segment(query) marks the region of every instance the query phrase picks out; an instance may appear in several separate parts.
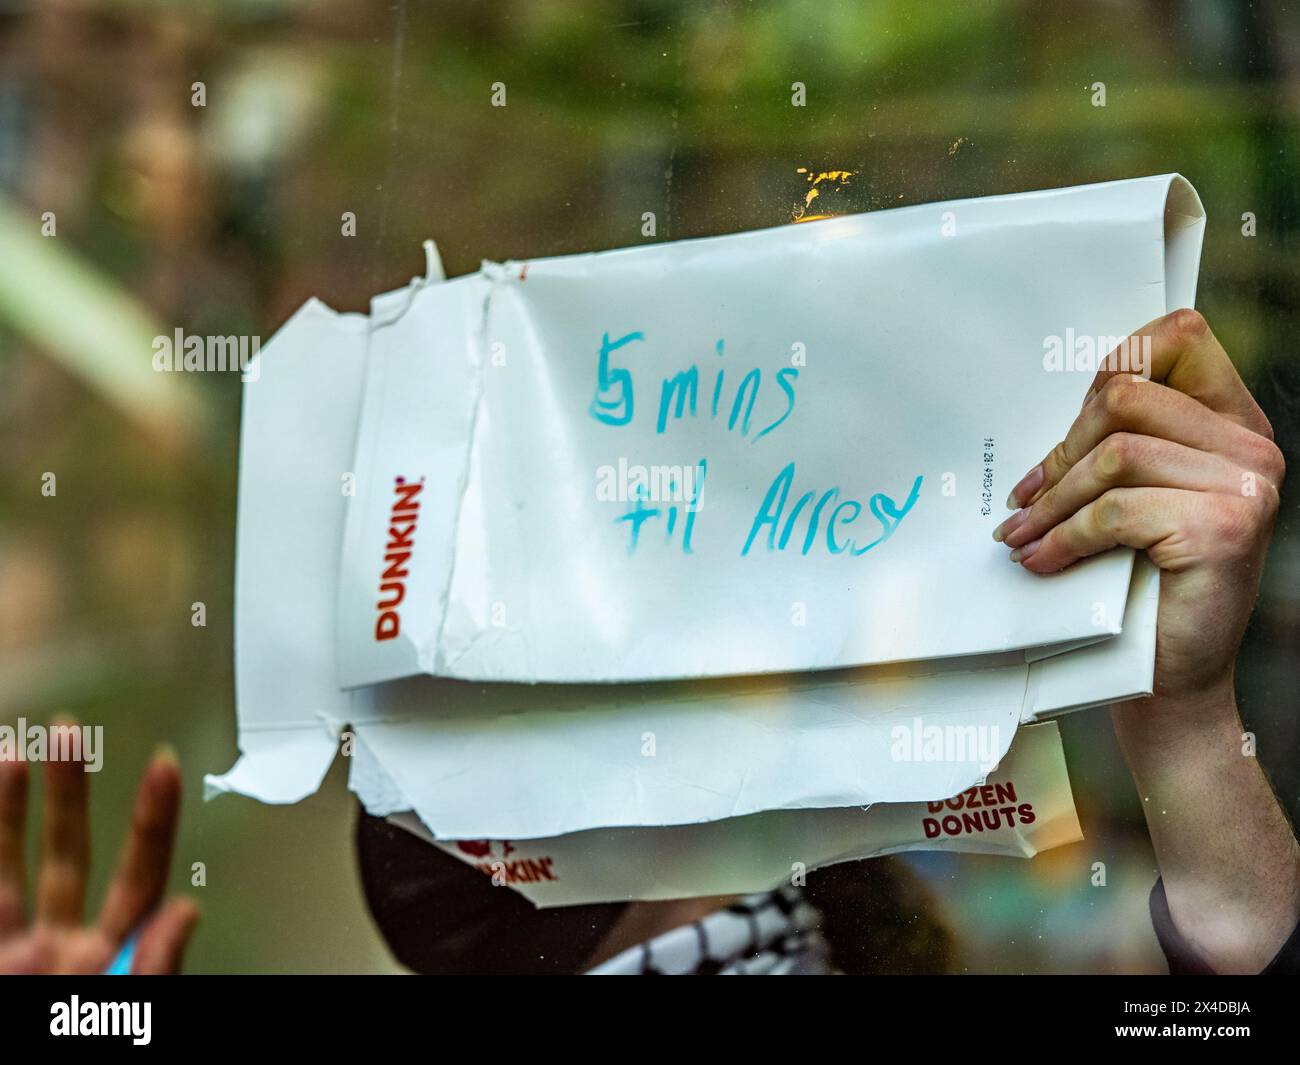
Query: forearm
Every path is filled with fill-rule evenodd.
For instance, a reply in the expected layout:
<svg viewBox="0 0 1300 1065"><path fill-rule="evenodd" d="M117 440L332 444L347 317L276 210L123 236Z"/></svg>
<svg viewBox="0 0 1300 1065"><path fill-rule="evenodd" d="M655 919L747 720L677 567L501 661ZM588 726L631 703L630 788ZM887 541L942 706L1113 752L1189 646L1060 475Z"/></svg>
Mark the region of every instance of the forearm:
<svg viewBox="0 0 1300 1065"><path fill-rule="evenodd" d="M1115 705L1112 716L1118 738L1142 800L1144 812L1174 921L1183 938L1218 972L1257 972L1269 963L1300 921L1300 852L1293 831L1256 757L1243 751L1243 735L1230 680L1191 699L1154 698Z"/></svg>

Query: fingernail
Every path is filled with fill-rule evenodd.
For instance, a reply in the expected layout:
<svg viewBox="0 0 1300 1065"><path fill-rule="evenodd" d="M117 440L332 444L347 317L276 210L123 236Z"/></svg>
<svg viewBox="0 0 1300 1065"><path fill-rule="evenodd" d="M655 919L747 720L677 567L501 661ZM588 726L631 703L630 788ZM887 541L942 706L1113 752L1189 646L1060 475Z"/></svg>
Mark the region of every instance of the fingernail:
<svg viewBox="0 0 1300 1065"><path fill-rule="evenodd" d="M1038 538L1012 551L1010 555L1011 562L1020 563L1026 560L1034 554L1042 543L1042 538Z"/></svg>
<svg viewBox="0 0 1300 1065"><path fill-rule="evenodd" d="M999 524L992 533L994 541L1001 542L1025 521L1028 514L1028 508L1022 508Z"/></svg>
<svg viewBox="0 0 1300 1065"><path fill-rule="evenodd" d="M1007 509L1016 509L1026 504L1043 483L1045 475L1044 466L1040 463L1023 478L1012 490L1007 501Z"/></svg>
<svg viewBox="0 0 1300 1065"><path fill-rule="evenodd" d="M152 757L153 761L165 762L179 767L179 757L176 749L170 742L161 742L154 749Z"/></svg>

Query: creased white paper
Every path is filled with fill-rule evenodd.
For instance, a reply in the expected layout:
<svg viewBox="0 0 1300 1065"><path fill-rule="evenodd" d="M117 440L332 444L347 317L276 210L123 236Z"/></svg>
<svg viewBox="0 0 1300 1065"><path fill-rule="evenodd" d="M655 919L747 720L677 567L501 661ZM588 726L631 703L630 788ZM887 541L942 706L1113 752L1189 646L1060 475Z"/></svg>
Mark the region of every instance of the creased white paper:
<svg viewBox="0 0 1300 1065"><path fill-rule="evenodd" d="M806 809L940 798L972 785L1005 753L1019 721L1147 693L1151 685L1158 582L1153 566L1140 559L1124 601L1102 626L1120 635L1027 663L1023 651L799 675L649 684L591 685L474 684L424 676L346 691L341 687L336 634L347 497L340 487L350 475L361 485L389 476L356 462L362 391L374 325L402 322L422 295L458 284L419 282L376 298L370 317L338 315L312 300L264 347L259 381L246 385L241 459L236 601L236 689L243 758L229 774L208 778L210 794L229 789L270 802L292 802L315 789L328 767L339 732L348 722L389 779L400 785L373 812L412 809L443 838L547 838L597 827L673 825L729 819L764 810ZM898 731L936 726L976 729L975 757L960 764L897 760L889 753ZM1166 243L1165 280L1153 282L1162 309L1192 303L1201 219L1189 213L1191 243ZM1136 181L1154 211L1163 210L1154 188L1169 178ZM998 402L1011 403L1012 376L1003 382ZM946 594L954 604L967 594L959 581ZM1014 576L1015 567L1000 557L1002 571Z"/></svg>
<svg viewBox="0 0 1300 1065"><path fill-rule="evenodd" d="M396 813L389 819L528 898L538 907L737 894L765 890L824 865L910 850L942 850L1028 857L1082 839L1056 725L1049 723L1022 728L1002 765L982 784L941 802L885 804L862 808L773 811L698 825L586 831L556 838L519 841L487 840L436 840L414 813Z"/></svg>
<svg viewBox="0 0 1300 1065"><path fill-rule="evenodd" d="M599 682L797 671L1021 650L1032 660L1119 633L1133 552L1113 550L1047 579L1012 567L990 535L1009 487L1057 441L1076 413L1097 363L1124 335L1166 311L1168 259L1194 257L1200 228L1174 228L1196 197L1183 180L1165 177L890 211L724 237L505 265L417 293L404 317L373 331L357 463L366 473L350 506L340 613L340 656L345 684L371 683L420 672L482 680ZM1092 356L1073 369L1079 337L1089 337Z"/></svg>

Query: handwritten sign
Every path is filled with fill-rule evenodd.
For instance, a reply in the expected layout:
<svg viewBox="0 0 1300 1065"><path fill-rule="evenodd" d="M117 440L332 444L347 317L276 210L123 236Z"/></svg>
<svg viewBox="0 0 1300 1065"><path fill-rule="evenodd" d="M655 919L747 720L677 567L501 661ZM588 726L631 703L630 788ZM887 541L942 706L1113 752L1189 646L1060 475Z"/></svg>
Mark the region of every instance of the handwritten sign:
<svg viewBox="0 0 1300 1065"><path fill-rule="evenodd" d="M1090 190L844 217L719 238L496 266L416 293L401 314L373 329L343 567L339 649L347 683L366 683L420 672L482 680L607 682L798 671L1020 651L1034 656L1120 632L1133 553L1118 550L1046 580L1014 567L990 537L1009 487L1061 438L1089 384L1088 375L1050 368L1041 357L1046 336L1121 335L1164 312L1166 178ZM394 520L397 484L423 484L419 515ZM1119 262L1107 249L1120 236L1133 249Z"/></svg>
<svg viewBox="0 0 1300 1065"><path fill-rule="evenodd" d="M803 492L786 510L795 476L795 462L790 462L775 476L754 517L740 553L747 554L764 531L767 550L786 550L798 522L803 521L802 555L823 539L827 552L858 557L889 538L917 500L923 478L918 475L902 507L884 493L872 494L865 508L881 525L877 536L865 544L837 537L836 526L850 526L864 513L864 503L841 496L840 486ZM763 392L763 367L745 370L726 410L727 367L720 362L726 354L725 339L719 338L713 348L719 361L706 369L707 416L718 430L750 438L751 420L760 395L766 401L774 386L784 396L783 410L751 437L756 442L779 428L795 411L798 367L782 367L770 375L768 390ZM709 460L704 456L692 467L671 467L666 486L655 481L657 468L631 486L633 507L614 521L629 523L629 552L637 550L644 524L658 520L665 524L667 539L673 538L682 511L681 549L689 554L696 515L700 509ZM592 417L609 427L627 426L635 416L636 379L632 366L612 366L611 356L630 342L646 342L644 331L634 331L612 340L607 332L602 337L596 371L596 390L589 409ZM661 381L654 430L662 436L674 422L698 417L701 367L696 363ZM664 507L649 505L648 501L670 503Z"/></svg>

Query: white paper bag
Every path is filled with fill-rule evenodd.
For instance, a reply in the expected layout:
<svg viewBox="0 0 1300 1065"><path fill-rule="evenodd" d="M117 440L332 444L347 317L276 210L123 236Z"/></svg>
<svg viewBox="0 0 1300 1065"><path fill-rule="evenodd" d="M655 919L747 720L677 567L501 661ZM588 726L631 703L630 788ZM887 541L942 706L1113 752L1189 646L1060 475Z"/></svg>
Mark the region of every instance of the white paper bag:
<svg viewBox="0 0 1300 1065"><path fill-rule="evenodd" d="M987 750L1003 755L1019 722L1151 691L1158 580L1145 559L1135 568L1118 636L1028 662L1022 651L772 678L754 677L670 684L574 685L482 685L425 677L345 691L340 684L337 637L347 480L382 482L386 478L355 464L361 396L372 336L390 322L400 325L421 296L442 286L432 276L375 299L370 316L338 315L312 300L262 349L259 379L246 385L242 436L236 593L236 681L241 759L229 773L208 778L208 792L237 791L270 802L293 802L316 790L336 752L338 735L348 723L398 786L385 802L367 792L367 807L379 814L411 809L442 838L545 838L606 826L654 826L726 819L764 810L803 809L940 798L970 786L987 772ZM1150 286L1164 309L1192 303L1201 220L1188 188L1165 177L1120 183L1122 203L1137 197L1158 214L1165 190L1175 190L1164 219L1165 275ZM986 752L965 762L898 761L889 756L898 729L978 729ZM1015 405L1014 375L1006 380L998 402ZM1015 567L999 556L1000 572L1016 578ZM455 451L454 433L437 446Z"/></svg>
<svg viewBox="0 0 1300 1065"><path fill-rule="evenodd" d="M1121 338L1170 307L1169 285L1199 253L1199 203L1183 179L1163 177L879 212L715 238L502 265L416 293L401 316L373 328L340 595L340 657L345 685L372 683L422 672L478 680L598 682L801 671L1018 650L1036 658L1120 632L1133 552L1119 548L1047 578L1015 568L991 537L1010 487L1064 434L1100 361Z"/></svg>
<svg viewBox="0 0 1300 1065"><path fill-rule="evenodd" d="M1002 765L982 784L938 802L889 804L848 808L774 811L696 825L586 831L544 840L437 840L413 813L398 813L389 819L479 870L498 886L511 887L540 907L737 894L765 890L824 865L912 850L941 850L1027 857L1082 839L1055 722L1022 728Z"/></svg>

